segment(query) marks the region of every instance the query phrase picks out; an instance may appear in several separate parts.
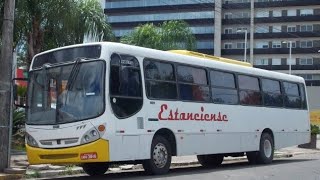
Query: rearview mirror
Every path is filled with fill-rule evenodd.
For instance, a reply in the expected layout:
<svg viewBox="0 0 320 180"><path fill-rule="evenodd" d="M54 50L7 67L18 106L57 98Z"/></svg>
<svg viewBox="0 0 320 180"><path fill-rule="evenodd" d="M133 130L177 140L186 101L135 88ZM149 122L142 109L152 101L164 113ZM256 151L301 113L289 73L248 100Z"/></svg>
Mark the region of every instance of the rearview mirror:
<svg viewBox="0 0 320 180"><path fill-rule="evenodd" d="M27 95L28 83L28 79L26 78L15 78L11 81L13 81L13 91L14 105L18 107L26 108L27 106Z"/></svg>

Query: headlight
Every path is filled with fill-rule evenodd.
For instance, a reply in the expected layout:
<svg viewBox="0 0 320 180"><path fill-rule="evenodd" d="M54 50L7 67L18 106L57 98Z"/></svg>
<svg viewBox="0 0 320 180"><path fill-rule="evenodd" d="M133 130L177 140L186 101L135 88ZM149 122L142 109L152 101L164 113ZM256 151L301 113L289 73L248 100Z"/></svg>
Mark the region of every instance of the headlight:
<svg viewBox="0 0 320 180"><path fill-rule="evenodd" d="M81 139L81 144L85 144L98 140L100 137L98 131L94 128L91 129L84 134Z"/></svg>
<svg viewBox="0 0 320 180"><path fill-rule="evenodd" d="M26 134L25 139L27 144L33 147L39 147L38 144L32 136L27 133Z"/></svg>

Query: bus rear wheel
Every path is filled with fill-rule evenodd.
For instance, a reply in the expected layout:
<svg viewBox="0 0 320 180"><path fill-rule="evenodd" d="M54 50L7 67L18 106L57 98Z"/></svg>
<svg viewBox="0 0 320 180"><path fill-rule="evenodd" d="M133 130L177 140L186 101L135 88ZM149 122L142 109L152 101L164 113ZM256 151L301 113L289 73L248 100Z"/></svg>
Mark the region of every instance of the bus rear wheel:
<svg viewBox="0 0 320 180"><path fill-rule="evenodd" d="M107 163L85 163L87 164L83 164L82 167L85 172L86 173L91 176L97 176L105 174L105 173L108 169L109 168L109 164Z"/></svg>
<svg viewBox="0 0 320 180"><path fill-rule="evenodd" d="M257 164L255 163L262 164L269 164L272 162L274 154L274 141L272 137L269 133L263 133L261 136L259 148L259 151L257 152L248 152L246 153L248 160L250 164Z"/></svg>
<svg viewBox="0 0 320 180"><path fill-rule="evenodd" d="M224 157L224 155L218 154L216 155L198 155L197 158L200 164L204 167L215 167L221 165L223 161Z"/></svg>
<svg viewBox="0 0 320 180"><path fill-rule="evenodd" d="M171 147L167 139L161 136L157 136L153 139L151 147L151 159L145 160L142 165L145 170L148 174L159 175L167 173L169 171L171 163L172 153Z"/></svg>

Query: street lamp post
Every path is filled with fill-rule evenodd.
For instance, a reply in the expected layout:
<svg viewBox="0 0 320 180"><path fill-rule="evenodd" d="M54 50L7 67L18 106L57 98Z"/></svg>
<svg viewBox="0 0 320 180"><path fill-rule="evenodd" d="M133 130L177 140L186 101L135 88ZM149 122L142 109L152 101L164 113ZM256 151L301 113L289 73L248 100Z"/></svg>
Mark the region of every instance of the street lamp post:
<svg viewBox="0 0 320 180"><path fill-rule="evenodd" d="M292 59L292 41L286 41L282 43L286 43L289 44L289 64L288 62L289 68L289 74L291 74Z"/></svg>
<svg viewBox="0 0 320 180"><path fill-rule="evenodd" d="M289 41L289 74L291 74L291 70L292 58L292 41Z"/></svg>
<svg viewBox="0 0 320 180"><path fill-rule="evenodd" d="M240 32L245 34L244 50L244 61L247 62L247 57L246 59L247 53L247 32L248 34L247 30L239 30L236 32Z"/></svg>

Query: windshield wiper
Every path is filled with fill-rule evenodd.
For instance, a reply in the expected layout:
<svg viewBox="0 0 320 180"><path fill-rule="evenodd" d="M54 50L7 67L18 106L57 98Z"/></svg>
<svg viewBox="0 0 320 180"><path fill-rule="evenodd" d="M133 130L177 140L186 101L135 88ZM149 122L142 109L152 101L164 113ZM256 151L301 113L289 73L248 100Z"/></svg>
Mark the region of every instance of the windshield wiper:
<svg viewBox="0 0 320 180"><path fill-rule="evenodd" d="M70 74L68 80L66 87L66 88L68 91L72 89L74 82L77 76L80 69L81 61L81 60L79 57L77 60L76 58L75 64L73 66Z"/></svg>

